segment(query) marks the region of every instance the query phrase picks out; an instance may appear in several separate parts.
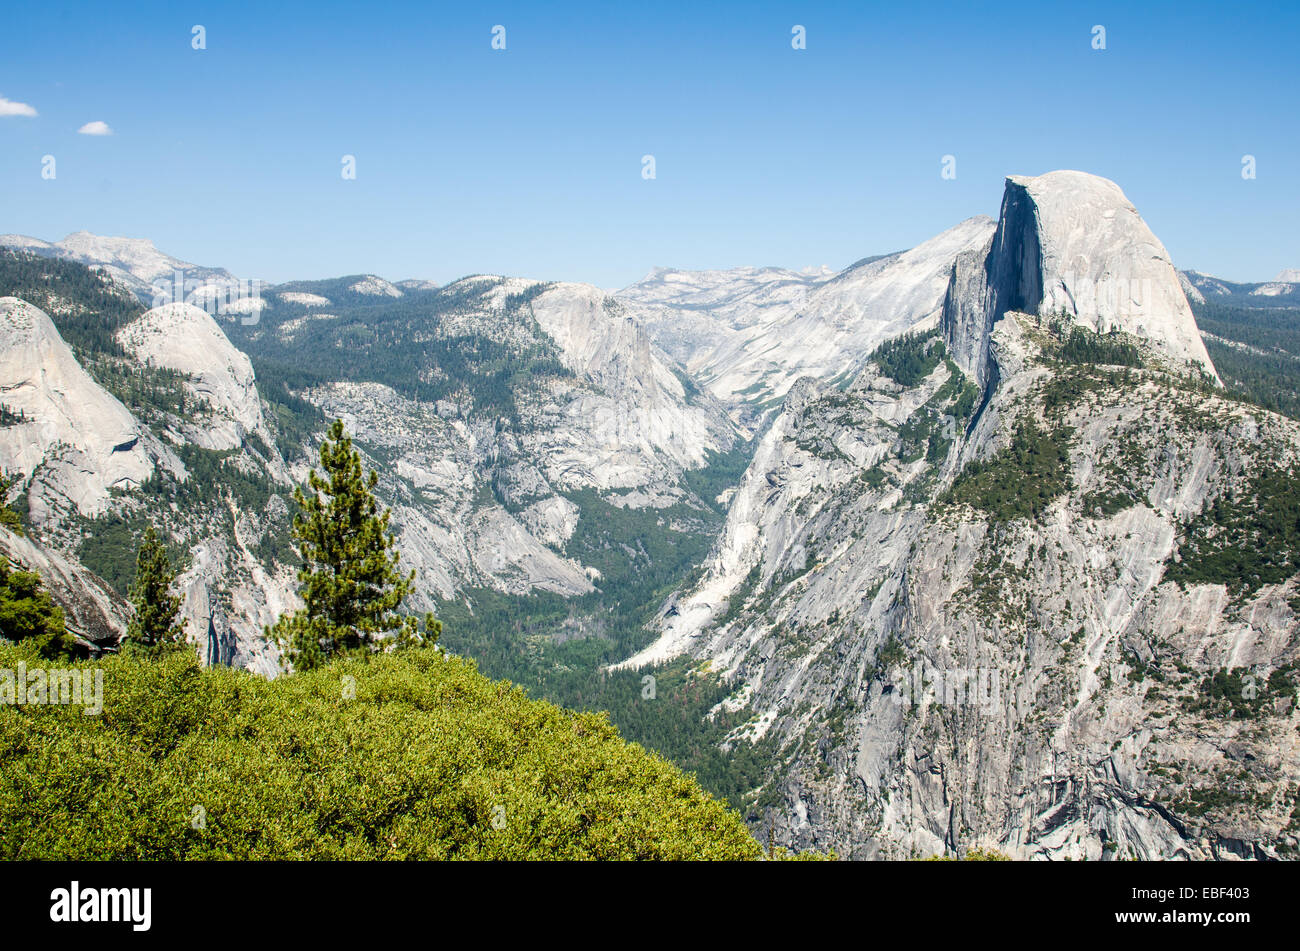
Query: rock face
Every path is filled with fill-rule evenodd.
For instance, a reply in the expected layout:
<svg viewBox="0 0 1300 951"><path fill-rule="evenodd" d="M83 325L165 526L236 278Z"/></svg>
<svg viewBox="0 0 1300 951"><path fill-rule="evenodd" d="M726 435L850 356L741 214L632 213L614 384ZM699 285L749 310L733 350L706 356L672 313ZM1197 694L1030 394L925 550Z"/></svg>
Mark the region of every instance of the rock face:
<svg viewBox="0 0 1300 951"><path fill-rule="evenodd" d="M388 281L373 275L367 275L360 280L350 285L349 289L354 293L371 296L401 297L403 292Z"/></svg>
<svg viewBox="0 0 1300 951"><path fill-rule="evenodd" d="M130 610L124 599L77 562L42 546L31 539L0 527L0 553L13 565L40 575L43 584L64 611L67 630L84 644L99 648L114 646L125 633Z"/></svg>
<svg viewBox="0 0 1300 951"><path fill-rule="evenodd" d="M724 410L661 351L618 301L593 286L478 275L433 290L411 281L399 304L378 295L353 301L352 278L267 295L271 305L247 345L263 359L284 362L304 353L321 365L358 340L374 342L366 327L380 322L403 350L430 349L428 365L407 365L401 378L373 366L407 355L357 351L355 365L330 370L336 377L303 394L329 418L341 418L380 479L379 496L391 506L402 560L417 571L417 592L409 606L422 611L468 588L487 588L515 596L539 590L571 597L591 593L599 573L568 549L581 523L585 529L609 505L663 509L693 499L684 474L735 448L740 434ZM306 292L332 300L332 315L319 315L302 297ZM414 380L442 385L437 398L421 400ZM502 382L500 367L532 367Z"/></svg>
<svg viewBox="0 0 1300 951"><path fill-rule="evenodd" d="M989 330L1006 312L1017 311L1044 316L1066 313L1078 324L1104 334L1117 329L1150 341L1168 358L1215 375L1176 271L1163 247L1116 184L1105 179L1077 171L1056 171L1038 177L1008 176L998 228L986 250L961 255L954 266L943 309L944 332L958 365L982 381L986 379Z"/></svg>
<svg viewBox="0 0 1300 951"><path fill-rule="evenodd" d="M123 347L141 363L177 371L187 376L186 385L211 411L210 416L185 428L186 440L207 449L221 450L239 447L248 435L256 435L267 447L274 443L266 425L249 358L233 346L215 320L203 310L190 304L172 303L149 311L120 330L117 336Z"/></svg>
<svg viewBox="0 0 1300 951"><path fill-rule="evenodd" d="M1212 681L1234 667L1260 687L1300 656L1295 577L1236 594L1222 582L1179 584L1167 575L1186 553L1185 540L1217 501L1239 497L1272 466L1296 467L1300 425L1257 409L1185 389L1162 371L1097 368L1063 381L1044 363L1036 318L1011 313L995 329L991 351L999 383L968 436L944 423L961 371L941 364L917 386L904 387L870 368L844 393L801 381L762 444L732 504L726 528L700 584L664 608L661 639L629 663L649 666L685 652L724 676L753 717L727 741L752 746L773 765L771 780L755 794L764 831L774 822L778 840L861 858L957 853L983 845L1023 858L1221 857L1240 841L1248 854L1280 855L1288 848L1291 796L1300 768L1295 707L1284 688L1261 698L1248 725L1213 699ZM1066 438L1065 486L1039 516L1006 519L946 495L965 467L1009 449L1026 419Z"/></svg>
<svg viewBox="0 0 1300 951"><path fill-rule="evenodd" d="M145 429L119 401L100 387L82 368L45 313L18 298L0 298L0 399L11 412L20 413L29 421L0 429L0 453L6 469L19 472L26 479L36 476L42 489L32 493L33 515L41 518L43 506L66 503L83 515L96 515L106 507L111 489L125 489L143 483L155 469L144 445Z"/></svg>
<svg viewBox="0 0 1300 951"><path fill-rule="evenodd" d="M261 520L258 514L238 515L233 539L218 533L201 537L192 545L190 566L176 578L174 588L182 597L181 613L185 620L188 638L204 664L245 668L268 677L275 677L280 670L278 646L267 642L262 635L263 626L273 624L281 614L301 607L301 601L293 593L295 581L292 571L282 568L272 573L250 552L249 535Z"/></svg>
<svg viewBox="0 0 1300 951"><path fill-rule="evenodd" d="M555 483L568 487L627 488L644 486L671 473L702 466L710 453L728 450L735 441L735 430L716 401L696 389L653 344L650 338L619 303L591 285L553 284L532 302L532 312L539 325L560 347L566 367L592 386L581 394L575 393L554 426L537 430L530 447Z"/></svg>
<svg viewBox="0 0 1300 951"><path fill-rule="evenodd" d="M311 392L310 397L330 418L341 418L367 456L368 466L381 474L380 493L394 507L393 520L403 564L417 571L417 591L410 605L414 610L434 610L434 598L448 598L465 585L492 587L519 595L535 589L567 595L586 594L592 587L581 565L559 554L572 532L572 523L532 531L527 513L535 509L484 501L481 489L493 458L520 452L511 439L499 436L492 422L441 418L434 407L404 398L383 384L339 382ZM538 499L531 506L565 504L539 472L530 468L525 472L514 469L498 480Z"/></svg>
<svg viewBox="0 0 1300 951"><path fill-rule="evenodd" d="M696 377L712 355L733 339L743 339L743 332L778 310L794 307L817 287L837 274L828 267L794 270L771 267L742 267L718 270L690 271L659 267L655 268L640 281L620 291L617 298L633 309L638 323L648 332L657 345Z"/></svg>
<svg viewBox="0 0 1300 951"><path fill-rule="evenodd" d="M793 386L732 499L725 527L698 583L666 601L659 618L660 638L623 666L647 667L684 655L720 674L734 691L727 707L751 713L726 739L725 749L747 746L772 769L748 800L755 827L774 827L778 842L863 858L953 854L987 846L1021 858L1214 858L1287 856L1295 850L1294 796L1300 772L1294 673L1300 656L1300 555L1293 541L1250 533L1300 473L1300 424L1200 387L1184 372L1188 364L1213 369L1184 341L1182 303L1156 293L1139 313L1113 313L1064 273L1128 274L1168 262L1115 203L1084 200L1118 193L1066 173L1063 183L1115 244L1079 252L1095 223L1081 216L1064 228L1051 180L1011 182L996 235L985 250L959 255L952 269L942 328L915 346L916 379L869 364L844 391L807 378ZM1267 574L1217 561L1218 545L1269 552L1282 568ZM1074 331L1089 335L1092 357L1070 355L1064 343Z"/></svg>
<svg viewBox="0 0 1300 951"><path fill-rule="evenodd" d="M754 269L739 269L730 288L716 272L653 272L646 280L619 293L636 319L651 329L660 345L674 354L724 403L767 405L784 396L800 376L846 380L860 369L866 357L880 341L934 321L940 312L955 257L966 251L983 247L995 228L993 220L979 215L910 250L862 261L829 278L820 273L788 272L753 274ZM706 307L723 332L711 334L701 323L701 309ZM692 343L692 352L683 353L683 342Z"/></svg>

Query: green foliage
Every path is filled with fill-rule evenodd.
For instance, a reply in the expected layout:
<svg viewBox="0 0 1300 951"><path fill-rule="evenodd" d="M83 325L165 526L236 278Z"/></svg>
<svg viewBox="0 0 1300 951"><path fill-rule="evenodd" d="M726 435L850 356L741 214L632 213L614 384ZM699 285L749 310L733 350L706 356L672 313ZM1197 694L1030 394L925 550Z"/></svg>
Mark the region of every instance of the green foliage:
<svg viewBox="0 0 1300 951"><path fill-rule="evenodd" d="M16 412L10 409L7 405L0 403L0 428L8 428L24 424L28 422L24 411L20 410Z"/></svg>
<svg viewBox="0 0 1300 951"><path fill-rule="evenodd" d="M63 609L54 604L49 592L45 590L37 572L12 569L7 558L0 556L0 638L17 643L29 643L43 658L54 658L72 654L74 641L66 630Z"/></svg>
<svg viewBox="0 0 1300 951"><path fill-rule="evenodd" d="M137 554L135 577L130 596L134 612L127 629L127 640L132 648L149 653L161 653L185 644L184 622L179 618L181 598L173 593L171 589L175 574L165 548L153 527L149 525L146 529Z"/></svg>
<svg viewBox="0 0 1300 951"><path fill-rule="evenodd" d="M1206 337L1205 341L1210 357L1230 394L1268 409L1300 419L1300 310L1293 307L1244 308L1208 302L1193 305L1198 326Z"/></svg>
<svg viewBox="0 0 1300 951"><path fill-rule="evenodd" d="M859 474L858 478L872 489L878 489L888 481L888 473L878 464L868 469L864 470Z"/></svg>
<svg viewBox="0 0 1300 951"><path fill-rule="evenodd" d="M293 536L303 563L298 575L304 609L282 617L266 634L280 644L299 671L317 667L334 655L366 654L383 648L382 641L390 635L399 647L420 640L416 618L394 613L413 587L414 570L404 577L398 570L400 554L393 549L389 509L380 514L374 492L378 474L363 475L360 454L354 449L341 420L335 421L320 448L320 472L311 469L307 484L308 494L296 486L294 497L301 513L293 521ZM425 636L432 644L440 633L440 624L427 615Z"/></svg>
<svg viewBox="0 0 1300 951"><path fill-rule="evenodd" d="M963 384L959 393L951 405L951 412L957 419L964 420L969 419L974 410L976 402L980 395L979 387L963 377Z"/></svg>
<svg viewBox="0 0 1300 951"><path fill-rule="evenodd" d="M1010 857L994 849L979 847L967 850L963 857L939 855L929 857L924 861L987 861L992 862L1013 861Z"/></svg>
<svg viewBox="0 0 1300 951"><path fill-rule="evenodd" d="M276 437L278 446L287 459L309 454L316 434L325 428L326 421L320 409L314 404L294 393L289 381L294 377L286 378L282 365L272 362L256 361L255 366L256 384L259 394L266 405L266 418Z"/></svg>
<svg viewBox="0 0 1300 951"><path fill-rule="evenodd" d="M273 681L225 668L200 669L189 656L103 659L103 715L89 718L74 706L0 707L0 856L9 860L340 859L757 859L762 851L733 813L659 756L623 741L604 715L571 712L528 698L520 688L479 676L472 663L423 648L369 659L353 658ZM22 649L0 645L0 666L13 667L24 655Z"/></svg>
<svg viewBox="0 0 1300 951"><path fill-rule="evenodd" d="M1300 376L1300 358L1283 353L1255 353L1222 343L1213 339L1206 339L1207 351L1229 394L1233 397L1300 420L1300 387L1296 384Z"/></svg>
<svg viewBox="0 0 1300 951"><path fill-rule="evenodd" d="M1212 812L1221 812L1242 806L1250 806L1257 810L1265 808L1269 805L1269 797L1261 792L1252 790L1235 790L1215 786L1189 790L1186 797L1172 804L1174 810L1187 815L1199 817Z"/></svg>
<svg viewBox="0 0 1300 951"><path fill-rule="evenodd" d="M936 332L932 331L928 333L917 333L907 334L885 341L872 354L870 359L877 363L883 374L904 387L916 386L936 368L946 355L942 341L937 340Z"/></svg>
<svg viewBox="0 0 1300 951"><path fill-rule="evenodd" d="M752 459L757 443L757 438L747 442L738 441L732 449L725 453L709 451L707 464L697 469L688 469L683 472L683 482L707 505L721 517L725 517L728 505L717 503L717 497L725 490L738 484Z"/></svg>
<svg viewBox="0 0 1300 951"><path fill-rule="evenodd" d="M974 409L980 390L957 366L952 360L943 357L950 376L922 406L917 409L898 429L898 457L901 463L908 465L924 457L927 463L933 467L945 459L958 426L968 419ZM924 495L930 484L923 480L913 485L913 491ZM942 344L935 347L942 355Z"/></svg>
<svg viewBox="0 0 1300 951"><path fill-rule="evenodd" d="M989 459L968 465L939 501L944 504L968 505L989 515L996 521L1004 522L1022 518L1040 518L1050 503L1070 489L1069 448L1074 433L1069 427L1059 426L1052 430L1044 430L1030 417L1017 422L1009 445Z"/></svg>
<svg viewBox="0 0 1300 951"><path fill-rule="evenodd" d="M147 523L142 517L135 515L126 516L110 512L92 519L82 519L83 537L77 548L77 557L80 562L120 594L128 597L134 577L137 541Z"/></svg>
<svg viewBox="0 0 1300 951"><path fill-rule="evenodd" d="M1084 327L1074 326L1065 337L1058 355L1063 362L1073 364L1095 364L1124 366L1137 368L1143 365L1139 349L1118 333L1103 335Z"/></svg>
<svg viewBox="0 0 1300 951"><path fill-rule="evenodd" d="M1185 527L1176 555L1166 566L1165 578L1183 585L1198 583L1225 584L1235 597L1246 597L1264 585L1280 583L1300 570L1300 481L1295 470L1266 466L1250 477L1244 486L1223 493Z"/></svg>
<svg viewBox="0 0 1300 951"><path fill-rule="evenodd" d="M482 415L502 418L517 426L522 420L521 395L546 392L549 383L574 376L561 362L559 350L532 316L531 301L548 287L541 283L504 298L501 313L492 313L490 327L480 315L487 307L484 297L499 280L493 279L429 291L410 291L396 299L357 294L348 289L357 277L317 282L297 282L277 287L275 292L300 291L329 297L336 320L309 320L288 338L276 331L284 322L310 315L306 307L287 304L273 294L257 326L230 325L225 328L235 345L249 354L258 378L286 412L274 414L288 427L291 442L303 440L300 430L315 413L285 397L323 383L343 380L375 382L390 386L401 396L427 403L447 399L461 400ZM288 418L301 414L298 424Z"/></svg>
<svg viewBox="0 0 1300 951"><path fill-rule="evenodd" d="M21 512L7 504L8 495L19 477L0 472L0 526L20 536L26 534Z"/></svg>
<svg viewBox="0 0 1300 951"><path fill-rule="evenodd" d="M190 422L197 422L198 418L212 415L207 403L185 385L192 379L189 374L163 367L143 365L132 359L98 354L82 358L83 365L97 382L116 397L138 417L147 423L154 424L166 421L168 417L180 417Z"/></svg>
<svg viewBox="0 0 1300 951"><path fill-rule="evenodd" d="M144 313L145 309L133 296L114 286L109 278L79 263L51 258L43 258L24 251L0 249L0 296L19 296L47 313L63 338L81 360L92 354L126 355L114 336L118 330Z"/></svg>
<svg viewBox="0 0 1300 951"><path fill-rule="evenodd" d="M1189 712L1240 719L1258 719L1269 711L1276 700L1289 697L1294 701L1296 697L1296 687L1292 680L1295 665L1285 665L1274 670L1266 680L1243 668L1225 668L1216 670L1202 680L1198 692L1185 706Z"/></svg>
<svg viewBox="0 0 1300 951"><path fill-rule="evenodd" d="M437 611L445 626L444 644L459 654L475 657L489 674L512 673L553 702L576 709L605 712L624 735L658 752L697 777L703 787L740 808L748 807L747 795L770 776L771 744L736 743L727 753L718 747L730 731L749 720L750 708L707 714L734 691L715 675L695 669L684 658L650 671L604 671L601 666L622 658L645 636L638 602L607 608L599 593L575 600L543 592L517 598L481 588L461 593L466 600L441 602ZM644 676L653 675L657 684L653 699L644 695Z"/></svg>
<svg viewBox="0 0 1300 951"><path fill-rule="evenodd" d="M233 502L241 511L262 512L277 487L267 474L251 473L239 465L239 450L209 450L187 443L173 448L185 466L187 477L181 481L160 470L138 490L142 495L166 502L174 501L191 510L213 507L224 508L227 501Z"/></svg>
<svg viewBox="0 0 1300 951"><path fill-rule="evenodd" d="M1133 506L1138 500L1134 493L1126 489L1100 490L1083 495L1081 499L1084 515L1108 518Z"/></svg>
<svg viewBox="0 0 1300 951"><path fill-rule="evenodd" d="M876 660L876 667L882 671L887 671L892 668L904 665L908 659L906 651L895 635L891 635L888 641L882 645Z"/></svg>
<svg viewBox="0 0 1300 951"><path fill-rule="evenodd" d="M904 464L909 464L923 457L932 462L942 458L942 453L948 442L943 438L941 417L927 406L920 408L908 418L898 430L899 447L898 452L899 461Z"/></svg>

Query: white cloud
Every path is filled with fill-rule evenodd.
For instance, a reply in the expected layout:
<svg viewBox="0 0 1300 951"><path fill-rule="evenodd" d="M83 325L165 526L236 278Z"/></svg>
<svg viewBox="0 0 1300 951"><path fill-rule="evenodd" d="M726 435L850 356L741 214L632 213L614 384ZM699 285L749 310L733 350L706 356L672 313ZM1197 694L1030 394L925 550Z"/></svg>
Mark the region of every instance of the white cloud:
<svg viewBox="0 0 1300 951"><path fill-rule="evenodd" d="M13 116L34 117L38 115L37 110L29 104L11 101L0 95L0 117Z"/></svg>
<svg viewBox="0 0 1300 951"><path fill-rule="evenodd" d="M78 129L78 133L88 135L102 136L111 135L112 131L108 124L98 120L87 123Z"/></svg>

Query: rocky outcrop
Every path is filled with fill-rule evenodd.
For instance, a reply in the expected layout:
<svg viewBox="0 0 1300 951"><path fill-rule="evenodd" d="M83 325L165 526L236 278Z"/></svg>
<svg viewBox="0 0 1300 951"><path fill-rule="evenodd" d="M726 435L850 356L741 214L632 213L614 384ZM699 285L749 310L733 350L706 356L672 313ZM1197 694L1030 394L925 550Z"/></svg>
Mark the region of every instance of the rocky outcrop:
<svg viewBox="0 0 1300 951"><path fill-rule="evenodd" d="M534 467L511 466L497 479L511 506L484 499L485 481L491 481L493 461L521 452L516 444L498 434L490 422L442 418L434 407L401 397L390 388L376 383L339 383L310 392L311 399L331 417L341 418L368 457L368 466L380 473L379 493L393 505L393 521L403 565L417 572L416 592L408 606L413 610L434 610L437 598L449 598L464 585L483 586L519 594L538 589L569 595L587 594L592 588L582 566L558 552L568 537L538 523L520 501L536 498L535 505L564 506L566 502Z"/></svg>
<svg viewBox="0 0 1300 951"><path fill-rule="evenodd" d="M7 529L0 528L0 553L12 566L37 573L54 600L64 610L66 627L84 646L97 650L115 646L125 634L131 610L126 601L100 579L74 560L41 545L31 538L17 535Z"/></svg>
<svg viewBox="0 0 1300 951"><path fill-rule="evenodd" d="M694 387L652 343L649 337L618 302L591 285L552 284L532 302L531 311L538 324L560 348L565 363L586 385L565 395L567 402L549 425L535 428L524 440L532 456L554 484L564 487L631 488L671 479L683 470L704 466L710 454L729 450L736 441L736 430L715 400Z"/></svg>
<svg viewBox="0 0 1300 951"><path fill-rule="evenodd" d="M656 340L678 353L682 339L697 340L696 348L683 361L716 398L729 405L752 405L768 413L800 376L845 381L860 369L873 348L885 339L931 323L938 317L955 257L964 252L983 247L996 226L987 216L976 216L907 251L865 259L830 277L820 272L764 273L770 269L736 269L732 288L714 272L653 272L645 281L620 291L619 299L627 303L634 318L654 329ZM713 334L699 324L706 316L724 329Z"/></svg>
<svg viewBox="0 0 1300 951"><path fill-rule="evenodd" d="M999 224L981 264L977 256L962 256L953 267L942 315L945 337L961 368L983 382L987 378L989 332L1005 313L1016 311L1042 316L1066 314L1078 324L1104 334L1116 329L1146 339L1168 360L1217 377L1198 332L1178 274L1164 248L1117 185L1105 179L1077 171L1055 171L1038 177L1012 176L1007 178Z"/></svg>
<svg viewBox="0 0 1300 951"><path fill-rule="evenodd" d="M783 843L865 858L955 854L987 846L1020 858L1271 858L1295 854L1294 794L1300 775L1294 671L1300 663L1300 577L1282 572L1256 584L1205 559L1188 539L1230 537L1232 504L1300 471L1300 424L1205 389L1187 370L1211 371L1168 258L1113 185L1072 172L1009 182L997 234L952 262L940 329L918 346L930 373L907 384L870 365L843 391L807 378L794 385L730 503L726 525L699 581L663 604L657 640L623 665L646 668L685 655L717 672L734 691L726 707L751 714L724 742L726 750L746 744L773 769L751 796L756 822ZM1115 309L1086 281L1131 274L1152 286ZM1100 358L1064 357L1064 342L1077 329ZM1277 540L1255 539L1285 565L1298 557ZM1109 365L1107 346L1128 365Z"/></svg>
<svg viewBox="0 0 1300 951"><path fill-rule="evenodd" d="M1293 846L1290 813L1300 764L1295 707L1282 685L1246 722L1213 699L1212 681L1230 667L1259 688L1300 659L1296 578L1235 594L1220 583L1181 584L1166 576L1192 526L1216 499L1238 497L1260 473L1300 462L1300 423L1193 389L1162 369L1089 368L1063 382L1043 356L1050 343L1036 317L1010 312L995 327L990 349L997 384L971 431L943 420L961 371L941 363L922 383L905 388L870 368L843 394L806 381L796 386L736 493L723 535L699 585L664 606L659 640L629 663L650 666L684 653L721 674L753 716L727 743L756 745L773 765L772 778L755 794L782 842L861 858L960 853L983 845L1022 858L1208 858L1225 854L1224 840L1243 842L1240 854L1278 857ZM1003 452L1028 419L1068 447L1066 469L1052 504L1034 517L1002 517L946 494L964 468ZM1021 472L1023 493L1040 492L1031 473Z"/></svg>
<svg viewBox="0 0 1300 951"><path fill-rule="evenodd" d="M205 418L181 421L186 441L207 449L222 450L240 447L251 434L268 447L274 443L266 425L251 363L247 356L232 345L216 321L204 310L187 303L172 303L151 310L118 331L118 341L134 358L147 365L176 371L185 375L185 386L206 406L209 413Z"/></svg>
<svg viewBox="0 0 1300 951"><path fill-rule="evenodd" d="M181 614L188 638L202 663L244 668L271 678L280 672L280 653L278 646L265 640L263 628L272 624L284 613L299 609L303 604L294 593L296 582L293 571L282 565L272 572L250 551L250 533L256 533L263 515L231 512L237 523L233 538L214 534L196 540L191 546L189 567L177 577L173 587L182 596Z"/></svg>
<svg viewBox="0 0 1300 951"><path fill-rule="evenodd" d="M392 297L402 297L403 291L386 280L373 275L367 275L360 280L350 285L349 290L357 294L369 296Z"/></svg>
<svg viewBox="0 0 1300 951"><path fill-rule="evenodd" d="M87 516L104 511L112 490L141 485L154 471L154 463L145 449L146 431L122 403L99 386L80 365L45 312L15 297L0 298L0 401L12 412L21 414L26 421L0 429L0 454L6 470L19 473L26 481L36 475L41 489L31 494L32 518L44 522L50 507L68 507Z"/></svg>

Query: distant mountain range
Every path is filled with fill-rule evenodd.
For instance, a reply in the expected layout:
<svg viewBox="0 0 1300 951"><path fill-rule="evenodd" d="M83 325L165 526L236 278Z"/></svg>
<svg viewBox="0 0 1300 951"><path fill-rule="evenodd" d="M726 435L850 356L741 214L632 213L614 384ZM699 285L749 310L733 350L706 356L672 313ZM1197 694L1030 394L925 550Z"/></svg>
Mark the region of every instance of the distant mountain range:
<svg viewBox="0 0 1300 951"><path fill-rule="evenodd" d="M1218 302L1248 307L1300 306L1300 269L1283 269L1273 281L1260 283L1236 283L1217 278L1195 271L1182 271L1181 275L1188 298L1195 303Z"/></svg>

